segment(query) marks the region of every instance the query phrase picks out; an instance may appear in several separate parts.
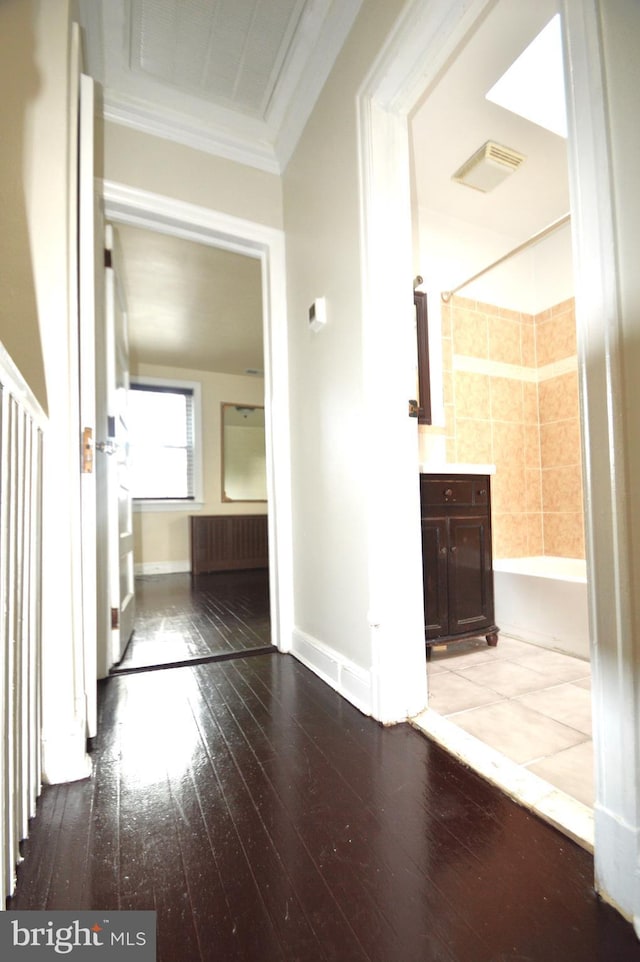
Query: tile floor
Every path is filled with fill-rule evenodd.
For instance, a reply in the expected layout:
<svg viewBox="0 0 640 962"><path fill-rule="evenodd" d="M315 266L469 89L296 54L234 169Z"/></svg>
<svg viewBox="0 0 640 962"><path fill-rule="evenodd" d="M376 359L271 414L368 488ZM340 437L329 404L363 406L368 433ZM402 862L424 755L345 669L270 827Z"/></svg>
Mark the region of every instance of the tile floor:
<svg viewBox="0 0 640 962"><path fill-rule="evenodd" d="M585 661L501 635L497 648L489 648L482 638L434 649L428 665L429 689L429 707L484 743L585 805L593 807L593 749L591 735L590 665Z"/></svg>

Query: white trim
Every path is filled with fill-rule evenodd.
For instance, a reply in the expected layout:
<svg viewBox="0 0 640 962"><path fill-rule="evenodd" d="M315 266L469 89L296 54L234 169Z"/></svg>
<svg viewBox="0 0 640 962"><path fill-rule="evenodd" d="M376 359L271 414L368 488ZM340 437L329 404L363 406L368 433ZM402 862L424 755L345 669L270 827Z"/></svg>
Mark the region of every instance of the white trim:
<svg viewBox="0 0 640 962"><path fill-rule="evenodd" d="M143 513L184 512L188 513L201 511L205 505L205 501L199 500L176 499L174 500L138 500L134 498L132 501L132 510L134 514Z"/></svg>
<svg viewBox="0 0 640 962"><path fill-rule="evenodd" d="M322 4L307 4L303 16L305 21L297 32L295 48L290 52L289 62L282 75L283 80L276 88L273 108L269 110L267 118L270 125L277 132L275 138L275 151L280 171L284 171L294 151L317 100L360 10L363 0L323 0ZM308 39L305 45L300 41L303 35Z"/></svg>
<svg viewBox="0 0 640 962"><path fill-rule="evenodd" d="M158 574L169 574L191 572L191 561L188 559L180 561L170 561L148 562L136 563L134 567L134 572L136 576L140 576Z"/></svg>
<svg viewBox="0 0 640 962"><path fill-rule="evenodd" d="M413 260L408 116L429 83L433 82L492 0L413 0L407 4L358 93L357 101L360 178L363 324L362 339L368 439L367 529L369 533L369 584L374 716L384 723L404 720L423 709L427 700L418 486L415 482L416 465L419 461L417 425L405 416L410 379L415 377L415 325L410 302L405 316L399 306L407 302L406 287ZM387 505L395 504L392 518ZM379 370L386 371L381 383Z"/></svg>
<svg viewBox="0 0 640 962"><path fill-rule="evenodd" d="M609 98L616 86L609 86L605 72L602 32L602 11L626 24L624 8L594 0L563 0L563 19L565 27L565 81L568 93L569 151L569 178L572 207L572 231L582 415L587 564L592 588L589 592L592 656L595 778L595 863L596 887L602 896L635 922L636 931L640 937L640 706L636 687L639 667L638 638L634 636L633 608L638 589L630 540L628 480L633 476L630 460L635 442L625 438L626 418L634 425L632 412L625 413L625 387L623 375L624 342L619 239L616 223L616 192L611 164L612 141Z"/></svg>
<svg viewBox="0 0 640 962"><path fill-rule="evenodd" d="M288 342L286 299L285 245L282 231L206 208L105 180L102 186L106 218L212 245L259 259L262 265L262 288L264 319L265 421L266 430L270 589L272 641L283 652L290 651L293 622L293 578L291 476L290 468Z"/></svg>
<svg viewBox="0 0 640 962"><path fill-rule="evenodd" d="M73 727L66 728L49 725L42 739L42 775L44 784L58 784L80 780L90 777L92 773L92 760L86 752L86 724L84 718L74 719Z"/></svg>
<svg viewBox="0 0 640 962"><path fill-rule="evenodd" d="M47 417L39 402L1 341L0 342L0 383L3 389L16 398L20 405L29 415L40 429L44 430L47 423Z"/></svg>
<svg viewBox="0 0 640 962"><path fill-rule="evenodd" d="M293 633L291 653L301 662L363 713L371 716L373 708L373 674L343 656L340 652L303 631L295 626Z"/></svg>
<svg viewBox="0 0 640 962"><path fill-rule="evenodd" d="M192 391L193 403L192 421L193 437L193 499L152 500L146 499L142 501L132 498L133 511L158 510L189 510L202 507L204 503L203 472L202 409L202 386L200 381L187 380L171 377L163 377L136 375L131 374L130 379L130 387L135 389L136 385L174 388Z"/></svg>
<svg viewBox="0 0 640 962"><path fill-rule="evenodd" d="M103 113L106 120L219 157L274 174L280 174L280 166L273 147L263 139L270 134L266 125L256 123L256 128L263 131L263 137L258 137L257 130L249 134L221 126L204 123L197 118L171 111L158 104L136 102L113 90L107 89L105 93Z"/></svg>

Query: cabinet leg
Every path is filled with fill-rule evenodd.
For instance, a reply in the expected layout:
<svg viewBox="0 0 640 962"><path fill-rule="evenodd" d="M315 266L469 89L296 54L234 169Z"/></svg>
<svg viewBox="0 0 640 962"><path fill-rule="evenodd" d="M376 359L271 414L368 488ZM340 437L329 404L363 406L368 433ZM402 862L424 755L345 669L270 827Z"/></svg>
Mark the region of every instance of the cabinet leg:
<svg viewBox="0 0 640 962"><path fill-rule="evenodd" d="M486 637L487 644L492 647L496 647L498 643L498 632L493 632L495 633L488 634Z"/></svg>

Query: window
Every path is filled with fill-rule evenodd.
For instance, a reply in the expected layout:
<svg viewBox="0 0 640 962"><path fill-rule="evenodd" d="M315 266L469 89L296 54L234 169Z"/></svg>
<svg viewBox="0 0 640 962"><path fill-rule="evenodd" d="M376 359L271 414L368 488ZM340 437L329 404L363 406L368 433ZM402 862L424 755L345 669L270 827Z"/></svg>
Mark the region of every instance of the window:
<svg viewBox="0 0 640 962"><path fill-rule="evenodd" d="M196 503L200 497L199 447L198 437L200 385L192 382L162 381L146 378L134 381L130 386L128 411L132 498L141 506L153 503L154 507L180 502Z"/></svg>

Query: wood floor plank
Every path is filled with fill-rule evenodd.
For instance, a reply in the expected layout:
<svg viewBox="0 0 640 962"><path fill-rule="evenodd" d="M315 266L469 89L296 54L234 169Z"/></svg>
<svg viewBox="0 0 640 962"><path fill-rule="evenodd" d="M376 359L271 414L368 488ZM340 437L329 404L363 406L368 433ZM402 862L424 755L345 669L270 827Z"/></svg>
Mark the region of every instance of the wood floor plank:
<svg viewBox="0 0 640 962"><path fill-rule="evenodd" d="M291 657L273 654L233 661L113 677L100 686L99 732L93 744L93 780L47 789L41 798L10 909L59 908L78 898L77 908L153 908L158 912L158 959L165 962L507 962L640 962L640 945L629 925L593 894L593 861L587 853L514 803L407 725L386 729L359 713Z"/></svg>
<svg viewBox="0 0 640 962"><path fill-rule="evenodd" d="M148 575L136 577L136 618L135 631L118 668L127 668L177 662L220 654L249 650L271 645L268 571L258 569L249 571L223 572L199 577L192 581L190 574Z"/></svg>

